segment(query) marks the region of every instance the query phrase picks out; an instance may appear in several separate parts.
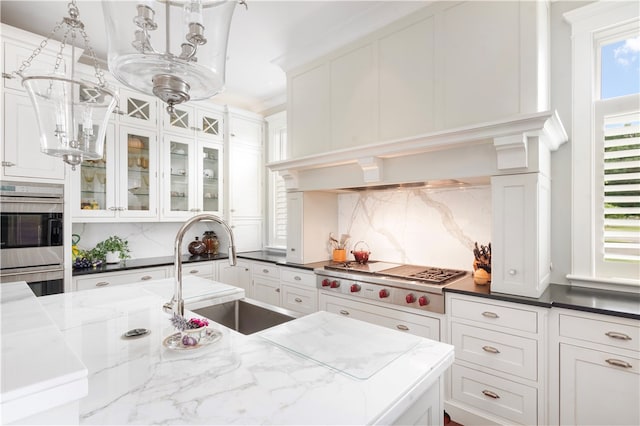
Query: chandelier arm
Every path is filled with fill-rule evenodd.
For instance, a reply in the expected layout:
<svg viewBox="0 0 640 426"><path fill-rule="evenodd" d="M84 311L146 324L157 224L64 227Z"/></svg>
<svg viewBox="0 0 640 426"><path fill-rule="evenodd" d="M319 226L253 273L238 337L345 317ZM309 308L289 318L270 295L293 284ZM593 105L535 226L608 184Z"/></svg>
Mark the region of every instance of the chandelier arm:
<svg viewBox="0 0 640 426"><path fill-rule="evenodd" d="M53 36L62 26L64 22L57 22L53 30L49 34L46 39L42 40L40 44L32 53L29 58L25 59L21 64L17 71L14 71L10 74L15 75L21 75L27 68L31 66L33 59L40 54L42 50L47 46L48 42Z"/></svg>

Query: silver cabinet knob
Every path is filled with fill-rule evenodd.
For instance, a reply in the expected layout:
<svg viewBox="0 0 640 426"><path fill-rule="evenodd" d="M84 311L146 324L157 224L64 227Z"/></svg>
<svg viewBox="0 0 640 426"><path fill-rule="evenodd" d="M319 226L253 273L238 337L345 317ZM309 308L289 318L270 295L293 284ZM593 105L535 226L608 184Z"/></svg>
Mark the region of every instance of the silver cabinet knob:
<svg viewBox="0 0 640 426"><path fill-rule="evenodd" d="M512 276L516 275L517 271L514 269L509 269L508 272L508 274Z"/></svg>

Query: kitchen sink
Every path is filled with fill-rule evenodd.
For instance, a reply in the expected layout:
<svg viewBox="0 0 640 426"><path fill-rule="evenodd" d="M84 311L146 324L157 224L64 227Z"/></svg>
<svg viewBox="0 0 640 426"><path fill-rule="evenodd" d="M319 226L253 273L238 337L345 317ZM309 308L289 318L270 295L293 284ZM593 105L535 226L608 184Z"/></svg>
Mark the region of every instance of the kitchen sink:
<svg viewBox="0 0 640 426"><path fill-rule="evenodd" d="M213 321L246 335L252 334L263 330L292 320L302 316L301 314L255 300L245 298L240 300L213 305L194 310L194 312Z"/></svg>

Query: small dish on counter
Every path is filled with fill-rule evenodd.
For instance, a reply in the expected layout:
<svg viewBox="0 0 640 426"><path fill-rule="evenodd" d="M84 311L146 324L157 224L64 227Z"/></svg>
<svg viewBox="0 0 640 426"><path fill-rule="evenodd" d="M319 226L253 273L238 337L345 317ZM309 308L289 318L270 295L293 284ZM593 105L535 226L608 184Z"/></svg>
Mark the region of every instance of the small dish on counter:
<svg viewBox="0 0 640 426"><path fill-rule="evenodd" d="M172 350L194 350L208 345L220 340L222 336L221 332L207 327L203 335L195 345L184 345L182 342L183 333L177 332L166 337L163 341L163 346Z"/></svg>

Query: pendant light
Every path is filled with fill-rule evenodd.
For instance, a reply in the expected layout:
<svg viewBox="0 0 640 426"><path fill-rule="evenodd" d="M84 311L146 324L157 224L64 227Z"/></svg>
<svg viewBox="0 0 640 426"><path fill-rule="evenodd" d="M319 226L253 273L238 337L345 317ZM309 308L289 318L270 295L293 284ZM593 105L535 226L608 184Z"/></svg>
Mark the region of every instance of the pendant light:
<svg viewBox="0 0 640 426"><path fill-rule="evenodd" d="M166 111L173 114L173 106L191 100L205 100L221 92L224 88L227 44L231 20L237 2L245 5L244 0L145 0L125 1L102 0L104 14L106 19L109 69L118 81L131 88L159 98L168 105Z"/></svg>
<svg viewBox="0 0 640 426"><path fill-rule="evenodd" d="M114 93L107 89L102 70L98 66L96 57L82 23L79 18L79 11L75 0L68 2L68 16L56 25L47 38L36 48L32 54L14 73L22 78L22 85L27 91L35 109L40 133L41 151L48 155L61 157L63 161L72 166L72 170L85 159L99 159L103 158L105 133L110 115L117 103ZM28 69L50 40L59 30L63 35L52 72L40 75L30 74ZM75 45L79 34L84 43L84 49L93 61L94 75L97 79L97 83L78 80L75 75ZM63 52L67 45L71 45L70 73L67 74Z"/></svg>

